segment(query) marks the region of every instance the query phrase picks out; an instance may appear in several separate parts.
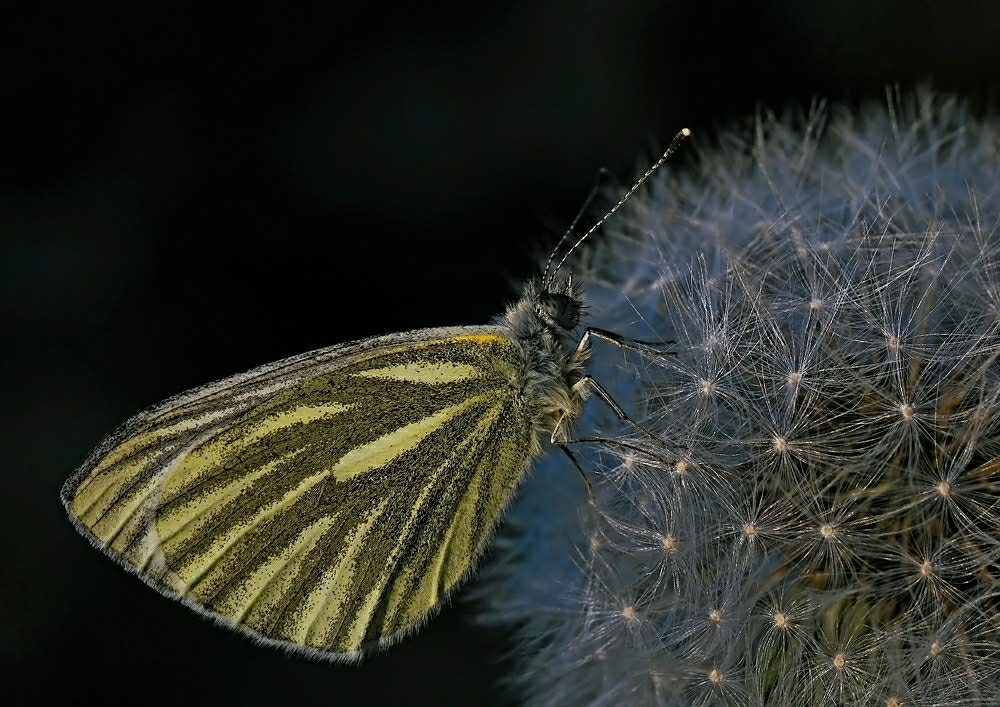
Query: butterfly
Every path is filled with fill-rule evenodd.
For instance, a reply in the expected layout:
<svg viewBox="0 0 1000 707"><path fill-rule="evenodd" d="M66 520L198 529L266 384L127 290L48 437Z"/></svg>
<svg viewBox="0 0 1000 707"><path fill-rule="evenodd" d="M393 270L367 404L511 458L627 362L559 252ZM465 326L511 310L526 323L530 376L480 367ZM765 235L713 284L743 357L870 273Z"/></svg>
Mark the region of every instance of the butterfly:
<svg viewBox="0 0 1000 707"><path fill-rule="evenodd" d="M603 330L589 327L574 345L572 337L580 322L583 303L580 284L557 275L573 251L614 213L690 132L685 129L631 190L552 266L557 245L540 280L526 284L519 299L491 325L424 329L371 338L302 354L177 395L131 418L99 445L62 487L61 499L75 527L90 542L161 593L263 643L335 661L357 661L368 651L391 645L422 626L473 571L545 439L566 448L587 396L595 392L626 420L624 413L585 371L592 336L627 346L629 341Z"/></svg>

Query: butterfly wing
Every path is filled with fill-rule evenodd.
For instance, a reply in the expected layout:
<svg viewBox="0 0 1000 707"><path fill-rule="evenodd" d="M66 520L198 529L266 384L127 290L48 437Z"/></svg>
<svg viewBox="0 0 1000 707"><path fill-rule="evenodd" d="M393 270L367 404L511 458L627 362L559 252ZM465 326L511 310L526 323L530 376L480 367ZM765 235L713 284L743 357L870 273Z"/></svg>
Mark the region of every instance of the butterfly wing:
<svg viewBox="0 0 1000 707"><path fill-rule="evenodd" d="M472 569L539 446L521 390L526 368L519 344L498 326L424 330L372 339L297 356L178 396L133 418L99 447L62 489L63 501L79 530L95 544L154 587L217 620L268 642L334 659L356 659L367 646L389 644L420 626Z"/></svg>

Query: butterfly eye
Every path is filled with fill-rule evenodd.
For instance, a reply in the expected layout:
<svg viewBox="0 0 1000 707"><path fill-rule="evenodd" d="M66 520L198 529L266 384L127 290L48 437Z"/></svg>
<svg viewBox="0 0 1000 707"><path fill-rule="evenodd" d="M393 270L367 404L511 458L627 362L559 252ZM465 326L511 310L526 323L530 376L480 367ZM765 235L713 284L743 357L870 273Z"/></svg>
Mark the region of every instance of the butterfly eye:
<svg viewBox="0 0 1000 707"><path fill-rule="evenodd" d="M574 329L579 324L581 307L578 301L565 294L550 292L542 292L536 298L536 310L543 321L566 331Z"/></svg>

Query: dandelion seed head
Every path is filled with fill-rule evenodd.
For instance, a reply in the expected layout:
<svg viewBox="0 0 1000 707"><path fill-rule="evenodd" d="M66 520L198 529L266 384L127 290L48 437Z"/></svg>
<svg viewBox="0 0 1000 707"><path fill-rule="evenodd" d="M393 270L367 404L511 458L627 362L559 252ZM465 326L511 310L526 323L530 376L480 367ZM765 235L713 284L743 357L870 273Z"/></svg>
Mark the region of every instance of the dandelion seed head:
<svg viewBox="0 0 1000 707"><path fill-rule="evenodd" d="M606 432L609 411L594 399L577 428L611 441L577 446L601 512L565 460L550 454L532 471L478 582L486 619L515 631L513 684L526 704L729 705L1000 705L1000 294L1000 122L971 119L958 101L922 92L884 106L759 117L752 130L728 133L687 172L670 163L630 199L572 266L588 278L587 302L594 324L640 341L674 341L665 356L595 346L588 370L643 429Z"/></svg>

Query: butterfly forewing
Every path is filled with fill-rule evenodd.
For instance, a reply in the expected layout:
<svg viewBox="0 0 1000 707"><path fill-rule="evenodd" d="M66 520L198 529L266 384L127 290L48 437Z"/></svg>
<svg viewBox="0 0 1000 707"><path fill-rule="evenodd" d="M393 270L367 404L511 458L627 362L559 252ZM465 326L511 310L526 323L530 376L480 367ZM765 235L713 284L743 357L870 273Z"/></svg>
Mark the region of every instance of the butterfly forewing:
<svg viewBox="0 0 1000 707"><path fill-rule="evenodd" d="M418 626L470 572L539 445L522 389L525 363L518 344L499 326L418 331L307 354L178 397L133 419L101 446L64 488L64 501L80 527L96 543L161 590L267 641L350 659L372 642L390 643Z"/></svg>

